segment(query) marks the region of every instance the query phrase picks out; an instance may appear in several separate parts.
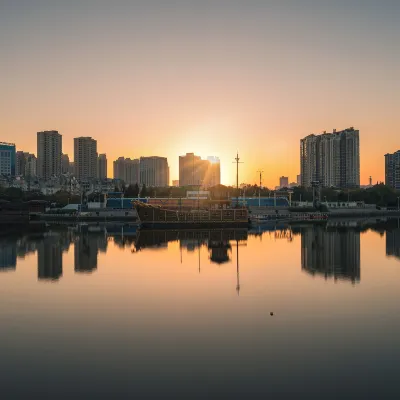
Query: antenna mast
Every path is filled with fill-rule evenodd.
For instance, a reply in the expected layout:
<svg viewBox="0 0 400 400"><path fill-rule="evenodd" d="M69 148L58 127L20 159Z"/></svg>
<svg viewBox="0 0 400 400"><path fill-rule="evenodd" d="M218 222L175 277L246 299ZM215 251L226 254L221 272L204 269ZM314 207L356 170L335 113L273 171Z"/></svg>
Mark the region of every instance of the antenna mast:
<svg viewBox="0 0 400 400"><path fill-rule="evenodd" d="M261 205L261 199L260 201L261 194L262 178L262 173L265 171L261 170L256 171L259 173L259 208Z"/></svg>
<svg viewBox="0 0 400 400"><path fill-rule="evenodd" d="M237 151L237 155L235 159L236 167L236 180L237 194L236 199L237 199L236 203L236 207L240 206L239 205L239 164L243 162L239 162L240 160L239 156Z"/></svg>

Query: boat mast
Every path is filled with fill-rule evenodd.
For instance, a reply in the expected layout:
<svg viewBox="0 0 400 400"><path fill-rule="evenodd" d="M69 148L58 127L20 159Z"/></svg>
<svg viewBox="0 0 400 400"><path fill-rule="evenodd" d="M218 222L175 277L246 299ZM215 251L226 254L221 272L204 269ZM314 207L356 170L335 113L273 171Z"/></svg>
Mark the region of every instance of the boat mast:
<svg viewBox="0 0 400 400"><path fill-rule="evenodd" d="M262 170L260 170L256 172L259 172L260 181L259 190L259 208L261 205L261 199L260 201L261 194L262 178L262 174L264 171Z"/></svg>
<svg viewBox="0 0 400 400"><path fill-rule="evenodd" d="M236 207L240 206L239 205L239 163L243 163L238 161L240 161L239 155L238 157L238 153L237 151L237 155L235 159L236 167L237 170L236 177L237 194L236 199L237 199L236 203Z"/></svg>

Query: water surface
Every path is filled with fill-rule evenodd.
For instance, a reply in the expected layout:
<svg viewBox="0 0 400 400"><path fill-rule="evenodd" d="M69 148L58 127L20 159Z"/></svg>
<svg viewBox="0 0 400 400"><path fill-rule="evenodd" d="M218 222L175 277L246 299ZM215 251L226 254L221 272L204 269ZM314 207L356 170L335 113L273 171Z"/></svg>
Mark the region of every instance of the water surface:
<svg viewBox="0 0 400 400"><path fill-rule="evenodd" d="M399 398L400 390L397 382L400 371L400 227L398 219L387 223L345 223L352 226L299 226L295 228L211 231L149 231L136 233L131 227L109 226L52 227L45 232L3 233L0 237L0 370L2 398L10 399L29 398L187 398L342 398Z"/></svg>

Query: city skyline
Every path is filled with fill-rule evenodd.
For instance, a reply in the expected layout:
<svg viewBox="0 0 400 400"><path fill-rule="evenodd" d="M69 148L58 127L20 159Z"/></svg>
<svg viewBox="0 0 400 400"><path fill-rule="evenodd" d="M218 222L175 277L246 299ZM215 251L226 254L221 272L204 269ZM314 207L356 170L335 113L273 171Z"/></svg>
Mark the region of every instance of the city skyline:
<svg viewBox="0 0 400 400"><path fill-rule="evenodd" d="M230 163L238 150L244 163L241 167L241 182L257 182L257 170L264 170L264 183L272 188L280 175L289 176L292 181L299 172L298 141L309 134L355 126L360 130L361 184L366 184L371 174L374 181L384 181L382 155L398 150L396 111L400 105L397 74L400 64L397 39L400 31L396 16L400 13L400 3L392 1L355 0L328 2L305 0L300 1L198 2L131 2L77 1L4 1L0 7L0 30L2 57L1 140L15 143L25 152L35 153L34 132L55 128L64 136L63 152L73 156L73 137L90 136L97 138L100 152L106 152L110 161L122 156L133 158L155 154L173 160L188 152L194 152L203 158L213 154L221 159L221 183L232 184L235 180L235 170ZM178 164L171 163L171 179L178 179ZM107 170L111 176L112 166L110 162Z"/></svg>
<svg viewBox="0 0 400 400"><path fill-rule="evenodd" d="M74 157L79 161L76 166L62 150L63 144L62 135L57 130L37 132L37 155L41 152L48 158L47 151L44 146L43 139L50 140L57 138L57 159L60 163L50 159L45 161L46 168L59 169L59 173L52 173L47 177L70 173L79 180L108 179L119 179L128 184L142 183L140 177L140 159L163 159L166 163L166 176L156 182L168 182L164 186L189 186L193 184L189 181L195 177L196 185L202 182L199 186L209 187L221 183L220 176L220 159L215 156L208 156L206 160L193 153L187 153L179 156L179 180L170 177L170 167L167 157L150 156L133 159L122 156L112 162L112 175L108 171L107 154L97 152L97 140L91 137L82 137L74 138ZM322 187L350 188L373 186L372 182L373 178L369 176L367 185L360 184L360 155L359 130L351 127L340 131L334 129L332 133L310 134L300 140L300 171L304 174L298 174L295 181L286 176L279 176L279 185L274 188L301 186L309 187L312 181L319 182ZM20 150L14 143L0 142L3 147L8 150L5 154L12 150L8 158L0 157L4 175L31 177L36 177L36 162L39 166L43 161L34 154ZM397 186L388 181L388 157L391 153L386 153L384 156L385 184L392 187ZM83 168L86 172L82 175L77 166L82 163L86 163ZM240 184L260 185L259 180L252 182L240 182ZM184 169L181 163L186 159L188 164ZM37 178L43 178L43 174L38 171ZM261 185L268 188L263 179ZM187 170L184 178L183 169ZM55 150L52 144L49 149ZM375 183L383 183L378 179ZM78 159L75 154L80 154ZM54 164L60 164L59 168ZM263 177L265 172L261 170Z"/></svg>

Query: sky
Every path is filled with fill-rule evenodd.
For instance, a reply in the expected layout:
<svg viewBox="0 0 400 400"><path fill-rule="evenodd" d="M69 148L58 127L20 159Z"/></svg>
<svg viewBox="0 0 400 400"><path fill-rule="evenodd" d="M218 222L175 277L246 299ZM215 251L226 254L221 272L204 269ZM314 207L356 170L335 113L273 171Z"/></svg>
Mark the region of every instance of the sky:
<svg viewBox="0 0 400 400"><path fill-rule="evenodd" d="M279 184L279 176L284 175L294 182L300 169L299 140L308 134L342 129L352 126L360 130L361 184L367 184L370 174L374 182L384 180L384 154L400 149L399 118L397 113L400 108L400 0L114 0L0 0L0 141L15 142L18 150L36 152L36 131L56 129L63 135L63 151L73 159L73 137L90 136L97 139L99 153L107 153L109 176L112 176L112 161L121 156L135 158L154 155L168 157L171 179L178 179L178 156L192 151L203 157L220 156L222 184L232 184L237 180L234 162L237 150L242 162L239 182L258 183L258 170L263 170L263 184L272 187Z"/></svg>

